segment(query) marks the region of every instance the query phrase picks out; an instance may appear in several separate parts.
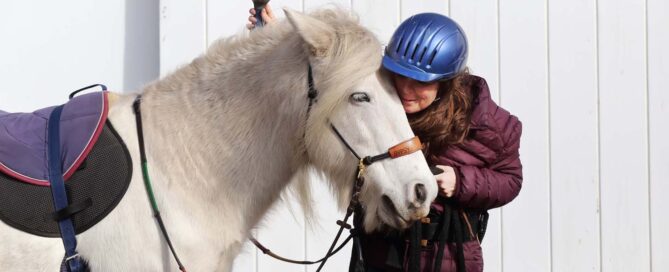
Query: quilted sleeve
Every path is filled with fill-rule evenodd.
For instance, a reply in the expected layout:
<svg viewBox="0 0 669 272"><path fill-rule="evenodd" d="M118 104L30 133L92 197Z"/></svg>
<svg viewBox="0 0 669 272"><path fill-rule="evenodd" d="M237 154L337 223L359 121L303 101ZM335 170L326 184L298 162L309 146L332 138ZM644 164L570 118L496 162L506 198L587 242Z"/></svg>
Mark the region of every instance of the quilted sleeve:
<svg viewBox="0 0 669 272"><path fill-rule="evenodd" d="M522 183L522 165L519 156L520 137L522 130L522 124L515 116L511 116L504 130L505 142L503 150L497 161L488 167L484 167L464 165L455 167L456 173L456 190L453 197L461 206L468 208L485 210L502 206L510 202L519 194Z"/></svg>

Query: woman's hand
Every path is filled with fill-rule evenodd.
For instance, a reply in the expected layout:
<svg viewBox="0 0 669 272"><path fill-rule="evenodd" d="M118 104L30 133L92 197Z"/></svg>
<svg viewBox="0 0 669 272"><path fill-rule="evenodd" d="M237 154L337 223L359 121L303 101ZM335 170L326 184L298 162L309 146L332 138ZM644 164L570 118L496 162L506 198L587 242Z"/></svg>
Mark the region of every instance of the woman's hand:
<svg viewBox="0 0 669 272"><path fill-rule="evenodd" d="M437 165L435 166L445 171L440 174L435 176L439 189L439 195L449 198L453 196L455 189L456 183L456 179L455 170L449 166Z"/></svg>
<svg viewBox="0 0 669 272"><path fill-rule="evenodd" d="M271 24L275 19L275 17L271 8L269 4L267 4L262 10L261 16L265 24ZM255 28L256 21L255 14L256 13L254 8L251 8L249 11L250 16L248 18L249 23L247 23L246 28L250 30L254 28Z"/></svg>

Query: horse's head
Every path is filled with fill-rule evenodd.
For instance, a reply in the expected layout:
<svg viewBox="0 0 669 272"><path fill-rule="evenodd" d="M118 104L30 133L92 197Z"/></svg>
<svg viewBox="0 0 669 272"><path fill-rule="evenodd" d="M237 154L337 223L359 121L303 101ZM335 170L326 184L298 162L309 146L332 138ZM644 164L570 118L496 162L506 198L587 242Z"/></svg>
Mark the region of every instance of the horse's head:
<svg viewBox="0 0 669 272"><path fill-rule="evenodd" d="M355 172L358 161L330 126L335 126L347 143L362 157L387 152L389 148L410 139L414 136L398 96L389 80L388 73L380 69L382 46L372 33L361 26L345 12L328 10L306 15L286 10L287 17L299 34L306 55L312 68L315 86L319 94L309 113L305 130L305 147L311 164L326 173L335 192L339 193L340 205L346 207L354 182ZM366 216L364 223L366 230L371 231L384 224L400 229L408 227L410 222L427 215L430 204L437 195L437 185L422 153L418 151L401 157L384 159L369 165L365 173L365 181L360 197Z"/></svg>

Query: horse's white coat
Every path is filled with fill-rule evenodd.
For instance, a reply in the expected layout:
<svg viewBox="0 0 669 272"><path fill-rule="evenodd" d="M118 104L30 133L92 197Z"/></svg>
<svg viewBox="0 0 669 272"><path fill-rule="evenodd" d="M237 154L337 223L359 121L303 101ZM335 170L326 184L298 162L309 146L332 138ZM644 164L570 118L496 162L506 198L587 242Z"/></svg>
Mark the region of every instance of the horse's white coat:
<svg viewBox="0 0 669 272"><path fill-rule="evenodd" d="M287 11L288 20L253 32L248 36L227 38L211 46L205 54L167 77L149 85L143 91L142 113L149 166L158 205L179 256L190 271L228 271L244 240L293 178L306 185L300 175L306 167L313 167L326 175L343 208L347 205L357 161L328 127L331 121L360 155L375 155L413 136L398 98L383 71L379 72L381 43L344 11L328 10L308 15ZM132 103L135 96L116 97L108 117L129 148L134 164L133 180L123 200L104 220L78 237L79 251L94 271L176 271L177 267L154 221L141 176L138 147ZM406 226L381 203L382 194L391 198L401 217L413 220L427 214L429 204L437 195L436 185L423 156L418 152L401 158L379 162L369 167L361 196L367 215L364 225L371 230L384 223L396 227ZM63 256L62 241L29 235L0 223L0 263L5 271L56 271ZM320 94L307 119L307 64L312 64L316 85ZM411 203L415 202L414 185L422 182L427 189L427 200L412 209ZM371 102L357 102L349 98L354 92L366 92Z"/></svg>

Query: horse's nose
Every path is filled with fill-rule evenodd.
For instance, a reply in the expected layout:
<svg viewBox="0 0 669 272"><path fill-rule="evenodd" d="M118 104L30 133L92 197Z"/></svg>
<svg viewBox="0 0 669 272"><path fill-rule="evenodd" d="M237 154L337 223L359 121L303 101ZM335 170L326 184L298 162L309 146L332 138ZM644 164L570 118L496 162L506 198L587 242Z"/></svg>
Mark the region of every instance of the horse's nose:
<svg viewBox="0 0 669 272"><path fill-rule="evenodd" d="M427 195L427 191L424 184L423 184L420 183L415 185L414 189L416 201L414 202L417 202L418 206L423 206L421 205L425 202Z"/></svg>
<svg viewBox="0 0 669 272"><path fill-rule="evenodd" d="M408 195L410 195L408 206L409 213L411 214L411 218L415 220L426 216L429 211L430 203L430 193L428 185L422 182L417 182L409 186L409 191Z"/></svg>

